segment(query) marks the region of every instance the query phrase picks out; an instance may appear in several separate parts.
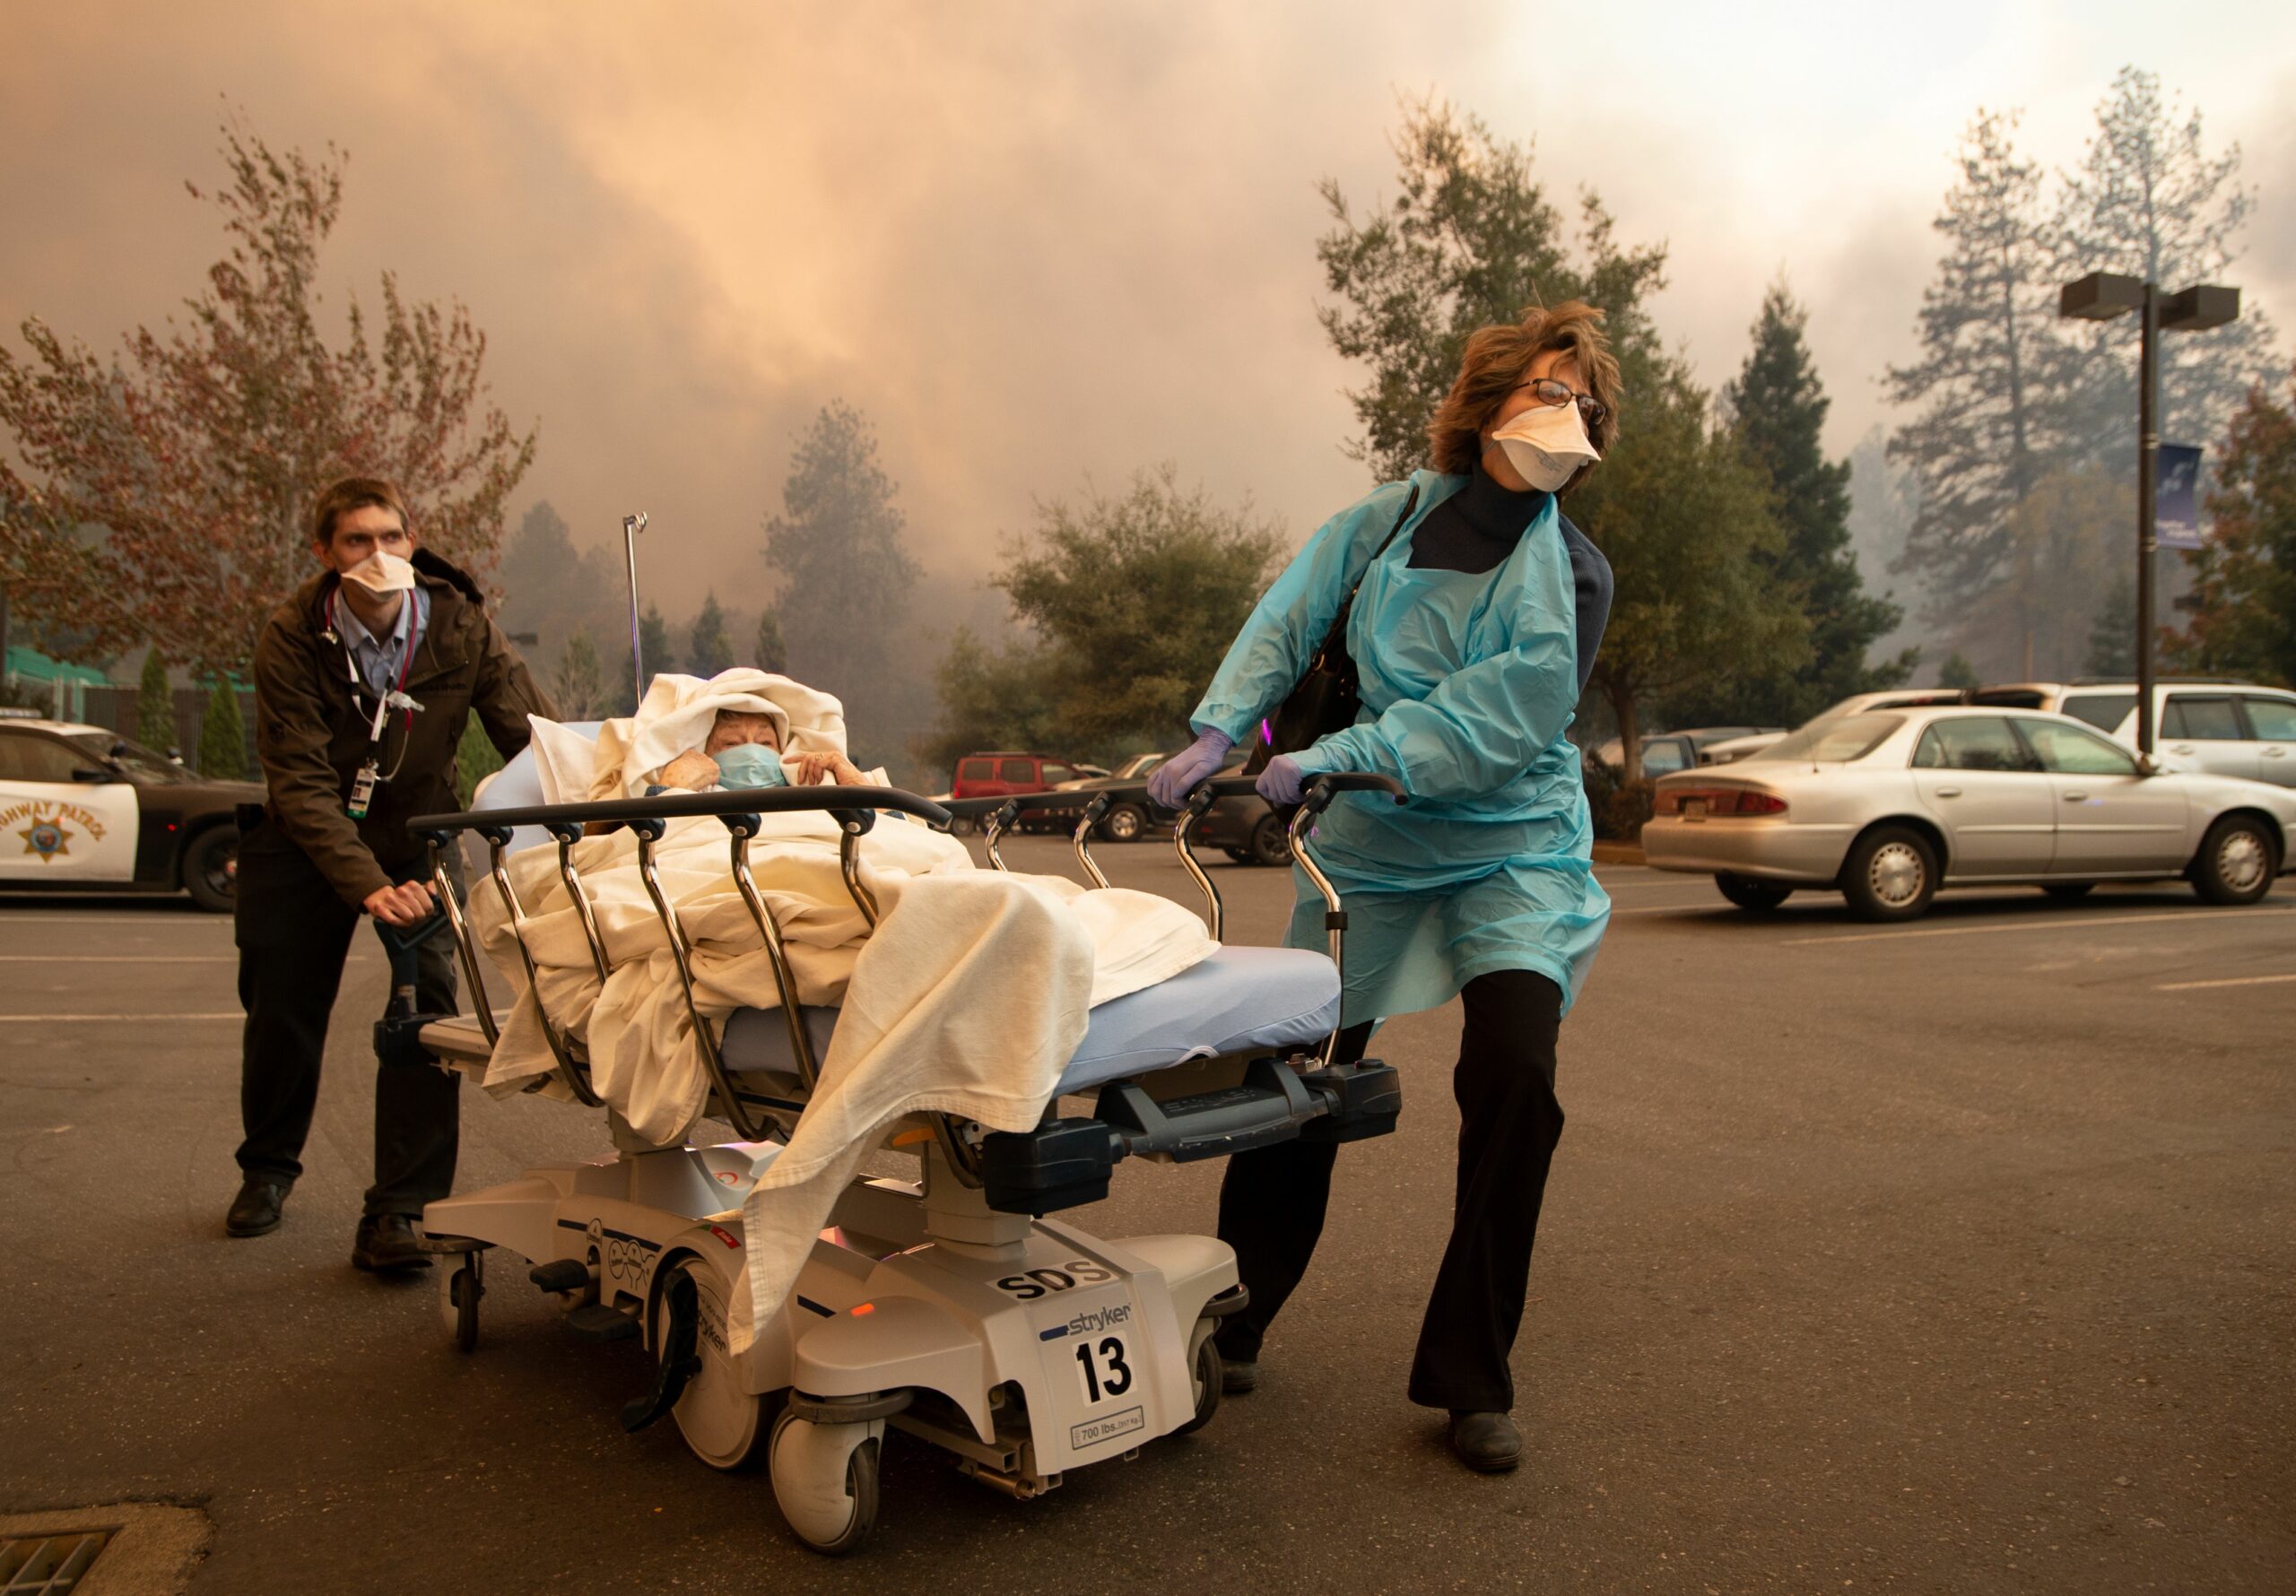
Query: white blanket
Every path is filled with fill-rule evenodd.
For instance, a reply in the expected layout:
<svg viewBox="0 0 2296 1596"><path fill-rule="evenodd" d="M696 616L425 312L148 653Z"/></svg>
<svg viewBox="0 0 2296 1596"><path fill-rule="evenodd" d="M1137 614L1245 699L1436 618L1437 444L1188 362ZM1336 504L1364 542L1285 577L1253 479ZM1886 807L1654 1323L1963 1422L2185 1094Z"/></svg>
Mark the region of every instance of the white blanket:
<svg viewBox="0 0 2296 1596"><path fill-rule="evenodd" d="M748 1227L755 1325L777 1311L835 1197L885 1124L907 1112L942 1109L1013 1131L1032 1126L1084 1030L1091 1007L1178 975L1217 949L1195 915L1162 898L1117 888L1090 891L1065 879L978 871L962 844L897 817L884 816L861 842L862 878L882 910L874 937L842 881L835 822L813 812L767 816L749 852L752 876L780 928L801 1002L843 1005L821 1081L792 1142L762 1180ZM528 849L506 859L548 1014L587 1046L593 1088L643 1136L660 1145L683 1136L703 1107L709 1084L663 928L636 868L636 837L627 830L584 839L572 851L609 958L611 976L601 985L552 846ZM632 780L702 740L716 702L763 696L789 714L794 745L845 751L841 713L834 699L752 671L741 681L657 678L633 724L608 723L590 771L578 769L586 739L544 721L535 725L547 794L628 794ZM656 850L657 877L689 940L697 1006L716 1035L735 1009L777 1007L781 998L760 937L731 876L729 835L714 817L671 821ZM499 1095L520 1090L555 1067L500 893L482 878L470 896L479 941L519 993L483 1080ZM673 716L684 724L665 735L646 724Z"/></svg>

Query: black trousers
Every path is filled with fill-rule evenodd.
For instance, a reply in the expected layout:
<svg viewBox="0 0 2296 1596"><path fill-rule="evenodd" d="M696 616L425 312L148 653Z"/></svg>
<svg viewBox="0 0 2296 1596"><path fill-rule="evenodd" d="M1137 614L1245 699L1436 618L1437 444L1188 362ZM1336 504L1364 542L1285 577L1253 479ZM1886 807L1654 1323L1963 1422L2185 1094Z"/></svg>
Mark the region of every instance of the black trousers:
<svg viewBox="0 0 2296 1596"><path fill-rule="evenodd" d="M327 1026L352 938L366 917L342 900L314 863L267 820L242 837L235 887L235 939L239 950L239 991L245 1011L241 1095L244 1137L236 1155L243 1173L292 1182L303 1172L300 1156L309 1131L317 1096ZM376 1065L374 1182L364 1195L366 1213L419 1216L425 1202L449 1195L458 1148L458 1076L441 1069ZM450 939L440 934L418 950L418 1008L429 1012L456 1011L456 978ZM412 864L391 871L398 880L426 872Z"/></svg>
<svg viewBox="0 0 2296 1596"><path fill-rule="evenodd" d="M1461 1115L1453 1227L1422 1325L1407 1394L1418 1405L1463 1411L1509 1411L1515 1401L1509 1359L1522 1316L1543 1191L1565 1117L1553 1092L1561 991L1545 976L1508 969L1475 977L1462 989L1465 1019L1453 1089ZM1250 1304L1222 1323L1216 1337L1223 1357L1256 1361L1265 1332L1306 1271L1325 1221L1337 1146L1294 1141L1231 1158L1220 1198L1218 1234L1235 1249ZM1367 1023L1342 1032L1338 1058L1361 1059L1372 1028Z"/></svg>

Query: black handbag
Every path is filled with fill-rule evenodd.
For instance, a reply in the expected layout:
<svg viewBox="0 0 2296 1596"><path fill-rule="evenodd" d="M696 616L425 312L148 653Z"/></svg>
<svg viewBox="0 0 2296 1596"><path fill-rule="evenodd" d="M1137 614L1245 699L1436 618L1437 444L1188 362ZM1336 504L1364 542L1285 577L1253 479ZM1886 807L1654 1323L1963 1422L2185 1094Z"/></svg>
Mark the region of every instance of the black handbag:
<svg viewBox="0 0 2296 1596"><path fill-rule="evenodd" d="M1345 640L1353 604L1363 578L1359 577L1303 676L1265 723L1241 769L1244 775L1257 775L1274 756L1305 750L1324 735L1355 724L1361 707L1360 678ZM1395 524L1365 568L1365 577L1395 541L1415 508L1419 490L1415 482Z"/></svg>

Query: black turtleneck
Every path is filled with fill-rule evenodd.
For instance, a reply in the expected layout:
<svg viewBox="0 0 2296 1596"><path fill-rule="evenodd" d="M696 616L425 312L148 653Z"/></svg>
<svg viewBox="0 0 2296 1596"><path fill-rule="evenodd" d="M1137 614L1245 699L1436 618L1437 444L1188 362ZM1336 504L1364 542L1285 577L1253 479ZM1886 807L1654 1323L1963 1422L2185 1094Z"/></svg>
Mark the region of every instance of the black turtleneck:
<svg viewBox="0 0 2296 1596"><path fill-rule="evenodd" d="M1412 568L1481 574L1495 569L1507 557L1552 496L1537 490L1514 492L1497 482L1476 463L1466 487L1432 509L1413 533L1408 563ZM1566 516L1559 516L1560 528L1572 567L1576 603L1577 654L1580 688L1583 691L1605 628L1613 596L1613 576L1605 556Z"/></svg>

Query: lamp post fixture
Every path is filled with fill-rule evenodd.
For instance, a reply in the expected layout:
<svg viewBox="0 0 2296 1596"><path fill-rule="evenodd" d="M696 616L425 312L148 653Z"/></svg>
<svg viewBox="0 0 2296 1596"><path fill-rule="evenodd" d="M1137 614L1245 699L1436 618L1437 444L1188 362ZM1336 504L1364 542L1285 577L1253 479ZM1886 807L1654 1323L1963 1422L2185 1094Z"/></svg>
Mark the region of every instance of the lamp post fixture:
<svg viewBox="0 0 2296 1596"><path fill-rule="evenodd" d="M2234 322L2239 315L2239 290L2214 285L2197 285L2164 296L2154 282L2106 273L2093 273L2060 289L2060 317L2095 321L2109 320L2132 310L2140 313L2140 414L2136 672L2137 675L2136 741L2142 753L2152 755L2155 736L2153 653L2159 407L2158 337L2161 331L2201 331Z"/></svg>

